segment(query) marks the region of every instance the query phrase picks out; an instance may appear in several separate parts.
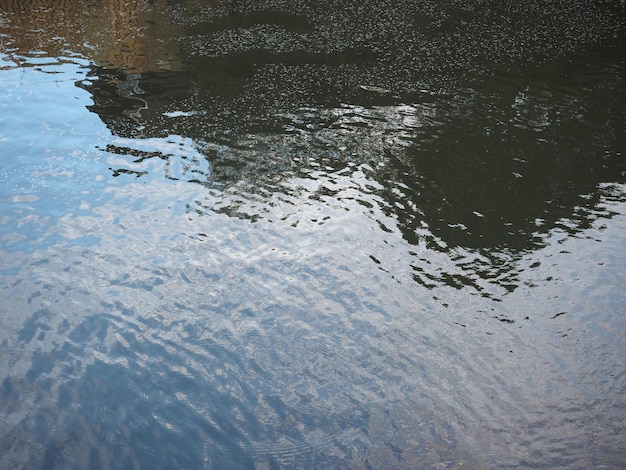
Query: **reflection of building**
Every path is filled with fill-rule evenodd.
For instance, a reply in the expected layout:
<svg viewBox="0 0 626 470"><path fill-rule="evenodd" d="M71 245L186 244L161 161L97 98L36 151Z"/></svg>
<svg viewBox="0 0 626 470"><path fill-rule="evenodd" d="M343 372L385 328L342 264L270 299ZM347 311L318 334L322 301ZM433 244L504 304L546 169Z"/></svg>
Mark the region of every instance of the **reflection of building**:
<svg viewBox="0 0 626 470"><path fill-rule="evenodd" d="M69 53L79 53L103 66L139 73L154 70L174 70L182 68L177 56L177 43L173 38L180 33L167 14L166 0L157 0L150 2L146 0L41 0L24 2L19 0L0 0L0 50L14 57L20 64L19 56L40 53L53 57L63 56Z"/></svg>
<svg viewBox="0 0 626 470"><path fill-rule="evenodd" d="M145 4L145 0L139 0L132 2L125 0L107 0L106 8L110 23L111 44L108 53L108 61L113 67L133 71L143 71L148 69L145 40L145 31L141 15L142 8Z"/></svg>
<svg viewBox="0 0 626 470"><path fill-rule="evenodd" d="M0 0L0 25L1 49L19 54L31 52L45 52L50 55L59 55L68 48L68 44L80 44L81 29L78 27L79 19L78 7L80 2L76 0L40 0L27 2L20 0Z"/></svg>

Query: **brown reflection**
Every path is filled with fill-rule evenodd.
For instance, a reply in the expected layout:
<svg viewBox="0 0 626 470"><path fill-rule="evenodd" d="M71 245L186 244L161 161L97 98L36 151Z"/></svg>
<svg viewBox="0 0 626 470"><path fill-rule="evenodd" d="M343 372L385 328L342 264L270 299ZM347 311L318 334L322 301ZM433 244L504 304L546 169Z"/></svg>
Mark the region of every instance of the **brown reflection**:
<svg viewBox="0 0 626 470"><path fill-rule="evenodd" d="M0 51L6 53L17 64L28 64L24 57L40 54L50 57L66 56L73 53L82 55L102 66L119 69L133 73L164 70L180 70L181 64L178 55L177 43L173 38L181 32L172 22L168 12L166 0L157 0L150 2L146 0L41 0L25 2L17 0L0 0Z"/></svg>
<svg viewBox="0 0 626 470"><path fill-rule="evenodd" d="M116 68L138 71L147 70L147 60L145 40L145 25L141 13L144 9L145 1L107 0L106 7L110 23L111 44L108 53L108 62Z"/></svg>
<svg viewBox="0 0 626 470"><path fill-rule="evenodd" d="M0 32L2 39L0 46L6 52L12 52L16 54L22 54L30 52L45 52L50 55L59 55L66 49L68 44L79 44L82 33L79 23L78 0L42 0L25 2L20 0L0 0Z"/></svg>

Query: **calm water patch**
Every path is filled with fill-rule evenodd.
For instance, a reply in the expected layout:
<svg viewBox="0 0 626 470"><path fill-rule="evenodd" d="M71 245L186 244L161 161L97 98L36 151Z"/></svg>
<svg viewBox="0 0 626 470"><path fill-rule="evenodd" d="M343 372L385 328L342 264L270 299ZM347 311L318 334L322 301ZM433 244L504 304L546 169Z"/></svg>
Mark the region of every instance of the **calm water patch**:
<svg viewBox="0 0 626 470"><path fill-rule="evenodd" d="M35 5L0 1L0 468L621 468L626 461L626 347L626 212L624 6L618 2L527 2L520 6L479 2L380 1L342 2L133 1L39 2Z"/></svg>

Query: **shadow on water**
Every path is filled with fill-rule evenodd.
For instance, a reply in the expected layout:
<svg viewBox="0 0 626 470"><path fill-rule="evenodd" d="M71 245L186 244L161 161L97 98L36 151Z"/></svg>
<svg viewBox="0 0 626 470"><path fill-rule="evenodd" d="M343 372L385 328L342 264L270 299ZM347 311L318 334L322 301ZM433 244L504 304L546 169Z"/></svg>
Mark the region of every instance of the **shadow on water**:
<svg viewBox="0 0 626 470"><path fill-rule="evenodd" d="M624 5L620 2L367 0L359 1L41 0L33 4L0 0L0 73L27 69L67 80L58 64L76 64L73 90L90 96L86 109L108 132L91 139L83 153L102 166L102 174L63 193L80 208L65 214L58 208L30 217L40 197L22 193L2 199L2 241L24 238L27 248L2 249L2 284L9 312L2 319L0 407L0 466L56 468L557 468L619 465L623 457L623 352L614 346L624 339L618 308L624 294L605 291L623 284L624 264L606 254L621 251L619 225L599 246L567 259L558 256L602 233L626 202ZM2 165L34 165L33 175L47 175L38 165L53 145L46 142L40 155L30 156L22 148ZM22 234L38 223L53 241ZM75 128L57 133L70 146Z"/></svg>

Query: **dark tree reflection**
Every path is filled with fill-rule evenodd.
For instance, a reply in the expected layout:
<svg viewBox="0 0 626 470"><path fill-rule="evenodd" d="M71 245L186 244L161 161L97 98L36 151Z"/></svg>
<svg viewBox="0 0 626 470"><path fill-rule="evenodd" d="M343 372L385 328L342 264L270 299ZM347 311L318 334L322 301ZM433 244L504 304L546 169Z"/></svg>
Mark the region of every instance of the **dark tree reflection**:
<svg viewBox="0 0 626 470"><path fill-rule="evenodd" d="M94 104L90 107L115 135L126 138L166 138L173 135L191 139L202 160L195 160L204 170L171 177L205 185L208 191L229 191L240 194L219 210L246 218L246 201L255 201L254 218L262 217L264 200L287 190L284 185L295 178L313 179L360 168L378 187L375 198L364 195L361 201L392 217L407 241L445 250L457 246L473 249L504 248L521 251L542 245L542 236L556 227L572 232L586 228L598 215L611 216L596 207L606 197L618 197L606 183L624 183L625 77L623 55L623 7L592 2L527 2L523 5L506 4L412 1L319 2L233 1L146 2L126 0L118 10L110 1L100 10L98 1L88 3L89 14L71 9L69 19L80 24L93 48L80 46L67 21L59 23L65 39L93 61L89 77L77 85L92 93ZM2 2L12 57L32 38L32 26L22 28L27 12L10 2ZM180 158L171 154L134 149L129 145L104 149L138 164L154 157L166 160ZM57 52L58 34L43 34L37 47ZM105 21L114 41L104 41L93 16ZM146 175L147 169L112 168L113 175ZM47 32L54 31L57 16L49 18L37 16ZM321 196L338 195L328 184ZM195 211L210 210L200 204Z"/></svg>

